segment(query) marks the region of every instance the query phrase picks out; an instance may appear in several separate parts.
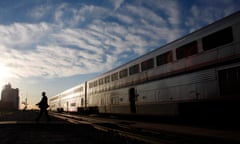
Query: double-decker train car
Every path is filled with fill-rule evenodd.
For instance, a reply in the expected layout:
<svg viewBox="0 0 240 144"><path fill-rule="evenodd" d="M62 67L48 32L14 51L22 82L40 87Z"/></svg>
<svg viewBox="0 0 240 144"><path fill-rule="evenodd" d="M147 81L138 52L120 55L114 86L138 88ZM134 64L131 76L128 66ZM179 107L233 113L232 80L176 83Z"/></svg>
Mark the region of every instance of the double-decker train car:
<svg viewBox="0 0 240 144"><path fill-rule="evenodd" d="M75 111L79 111L79 108L84 108L86 104L85 103L85 84L80 84L74 87L64 91L55 96L50 99L50 108L51 110L60 112L65 111L70 111L74 112Z"/></svg>
<svg viewBox="0 0 240 144"><path fill-rule="evenodd" d="M64 111L76 111L82 109L94 109L101 113L130 114L155 115L173 116L191 114L200 114L207 113L211 114L222 113L239 113L240 91L240 12L233 14L183 37L127 63L120 66L80 85L83 90L79 93L72 88L50 99L50 105L51 109L63 108Z"/></svg>

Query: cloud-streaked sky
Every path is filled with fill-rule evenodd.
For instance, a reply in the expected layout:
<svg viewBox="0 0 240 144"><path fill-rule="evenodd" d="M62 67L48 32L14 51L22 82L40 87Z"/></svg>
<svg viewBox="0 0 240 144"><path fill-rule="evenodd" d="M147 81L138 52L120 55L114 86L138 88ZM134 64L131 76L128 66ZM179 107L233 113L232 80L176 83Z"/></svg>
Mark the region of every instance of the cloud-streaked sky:
<svg viewBox="0 0 240 144"><path fill-rule="evenodd" d="M19 88L21 99L27 97L31 103L36 103L41 97L41 91L46 91L49 97L55 95L60 92L127 62L135 58L198 29L217 20L240 10L240 0L137 0L34 0L0 0L0 59L2 67L8 70L8 76L0 79L0 84L3 85L10 82L14 88Z"/></svg>

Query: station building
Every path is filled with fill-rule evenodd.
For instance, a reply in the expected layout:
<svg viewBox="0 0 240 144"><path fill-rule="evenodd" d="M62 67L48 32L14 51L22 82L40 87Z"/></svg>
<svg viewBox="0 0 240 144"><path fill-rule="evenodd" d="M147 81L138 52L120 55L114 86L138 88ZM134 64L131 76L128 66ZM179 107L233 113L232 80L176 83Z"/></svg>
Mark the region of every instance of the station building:
<svg viewBox="0 0 240 144"><path fill-rule="evenodd" d="M1 110L18 110L19 108L19 89L17 88L13 88L12 89L11 84L6 84L3 89L1 93L0 109Z"/></svg>

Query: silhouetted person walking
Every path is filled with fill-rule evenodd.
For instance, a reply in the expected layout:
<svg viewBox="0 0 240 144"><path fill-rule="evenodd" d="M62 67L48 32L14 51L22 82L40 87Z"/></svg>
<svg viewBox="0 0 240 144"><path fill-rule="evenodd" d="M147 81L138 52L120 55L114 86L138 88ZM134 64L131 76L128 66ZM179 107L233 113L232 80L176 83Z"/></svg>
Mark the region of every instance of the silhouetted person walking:
<svg viewBox="0 0 240 144"><path fill-rule="evenodd" d="M35 105L38 105L39 109L40 107L40 112L37 118L36 117L36 121L40 121L39 120L44 112L46 116L48 121L50 121L50 118L48 114L47 108L49 107L48 103L48 99L45 92L42 92L42 97L41 101L37 104Z"/></svg>

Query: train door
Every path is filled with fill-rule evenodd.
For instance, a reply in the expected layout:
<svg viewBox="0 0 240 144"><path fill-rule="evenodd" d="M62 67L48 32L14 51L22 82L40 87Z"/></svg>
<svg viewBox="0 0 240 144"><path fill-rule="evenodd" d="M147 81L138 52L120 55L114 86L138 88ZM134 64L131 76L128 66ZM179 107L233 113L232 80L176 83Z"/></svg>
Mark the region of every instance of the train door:
<svg viewBox="0 0 240 144"><path fill-rule="evenodd" d="M240 100L240 66L232 68L229 69L221 70L220 70L218 74L219 76L219 81L220 95L225 98L230 99L236 99Z"/></svg>
<svg viewBox="0 0 240 144"><path fill-rule="evenodd" d="M66 103L67 107L67 113L69 110L69 102Z"/></svg>
<svg viewBox="0 0 240 144"><path fill-rule="evenodd" d="M101 112L102 110L105 114L106 110L106 104L105 95L101 95L100 107L99 108Z"/></svg>
<svg viewBox="0 0 240 144"><path fill-rule="evenodd" d="M130 109L131 113L136 113L136 105L135 100L136 102L136 95L137 97L135 88L130 88L129 91L129 95Z"/></svg>
<svg viewBox="0 0 240 144"><path fill-rule="evenodd" d="M81 98L81 108L85 107L84 106L84 98Z"/></svg>

